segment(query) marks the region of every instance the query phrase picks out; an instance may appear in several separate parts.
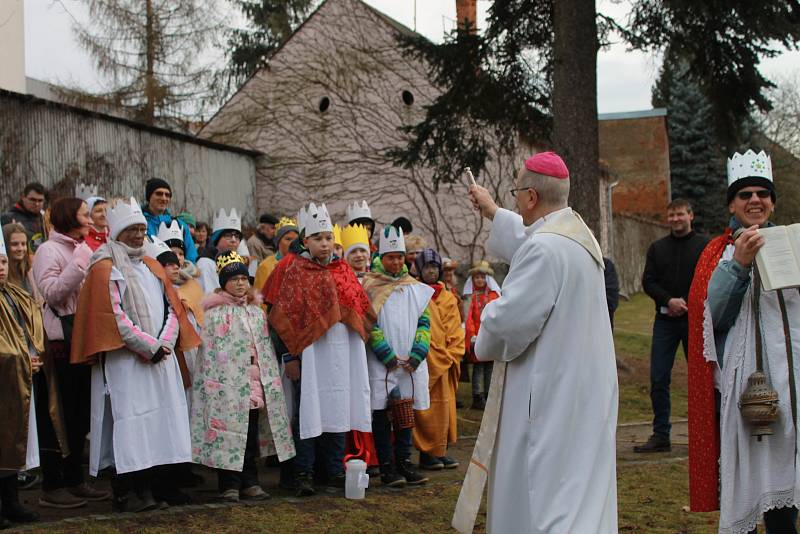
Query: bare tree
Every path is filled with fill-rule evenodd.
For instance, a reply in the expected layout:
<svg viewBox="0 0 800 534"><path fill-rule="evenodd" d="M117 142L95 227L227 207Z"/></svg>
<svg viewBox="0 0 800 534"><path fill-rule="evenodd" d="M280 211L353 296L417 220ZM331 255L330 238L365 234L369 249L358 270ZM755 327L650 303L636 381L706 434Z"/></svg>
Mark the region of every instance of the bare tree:
<svg viewBox="0 0 800 534"><path fill-rule="evenodd" d="M776 80L776 87L769 94L770 99L773 103L773 109L757 118L759 129L772 141L782 146L796 157L800 159L800 71L795 71L794 73Z"/></svg>
<svg viewBox="0 0 800 534"><path fill-rule="evenodd" d="M76 21L74 31L78 41L92 56L100 73L105 77L108 87L103 91L94 94L83 91L72 91L72 96L78 99L85 98L86 102L125 109L135 119L152 125L160 118L172 118L184 120L198 119L212 102L214 95L211 66L203 64L200 58L215 42L225 27L217 6L218 0L83 0L89 10L90 22L84 25Z"/></svg>

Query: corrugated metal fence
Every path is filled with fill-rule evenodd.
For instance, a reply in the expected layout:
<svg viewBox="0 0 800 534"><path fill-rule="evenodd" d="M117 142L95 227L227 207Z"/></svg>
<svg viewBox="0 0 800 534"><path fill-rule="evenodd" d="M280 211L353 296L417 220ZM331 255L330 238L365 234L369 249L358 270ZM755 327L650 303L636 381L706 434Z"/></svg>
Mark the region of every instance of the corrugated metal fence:
<svg viewBox="0 0 800 534"><path fill-rule="evenodd" d="M190 136L12 92L0 90L0 210L5 211L13 205L26 183L38 180L58 196L73 194L76 183L98 185L100 194L109 198L134 196L140 201L144 200L144 184L148 178L155 176L164 178L171 184L173 192L172 213L187 210L201 220L211 221L212 214L220 208L236 208L241 213L245 224L253 224L257 219L255 200L255 173L257 153L202 140Z"/></svg>

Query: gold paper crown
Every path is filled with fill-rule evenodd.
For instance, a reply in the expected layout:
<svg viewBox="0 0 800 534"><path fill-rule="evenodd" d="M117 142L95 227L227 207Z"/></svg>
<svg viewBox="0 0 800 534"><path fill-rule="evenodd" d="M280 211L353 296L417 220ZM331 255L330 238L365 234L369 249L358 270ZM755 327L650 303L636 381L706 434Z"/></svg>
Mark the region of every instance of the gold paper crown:
<svg viewBox="0 0 800 534"><path fill-rule="evenodd" d="M359 224L354 225L348 225L342 230L341 237L341 243L345 251L345 255L354 245L362 245L367 250L369 250L369 234L365 226Z"/></svg>
<svg viewBox="0 0 800 534"><path fill-rule="evenodd" d="M244 259L235 251L231 251L226 254L221 255L217 258L216 263L216 269L217 273L227 266L236 263L240 263L245 264Z"/></svg>
<svg viewBox="0 0 800 534"><path fill-rule="evenodd" d="M333 229L334 243L343 246L342 239L342 229L338 224L334 224Z"/></svg>
<svg viewBox="0 0 800 534"><path fill-rule="evenodd" d="M280 218L279 222L276 224L275 229L276 231L285 226L292 226L297 227L297 224L295 220L289 217L284 216Z"/></svg>

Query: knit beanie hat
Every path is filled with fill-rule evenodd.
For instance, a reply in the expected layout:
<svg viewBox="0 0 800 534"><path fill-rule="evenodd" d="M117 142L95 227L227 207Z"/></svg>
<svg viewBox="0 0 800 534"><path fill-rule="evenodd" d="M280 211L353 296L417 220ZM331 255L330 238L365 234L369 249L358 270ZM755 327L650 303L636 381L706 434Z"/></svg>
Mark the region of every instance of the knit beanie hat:
<svg viewBox="0 0 800 534"><path fill-rule="evenodd" d="M248 268L243 259L236 251L225 251L216 255L216 264L220 287L224 289L227 282L233 277L239 275L249 276Z"/></svg>
<svg viewBox="0 0 800 534"><path fill-rule="evenodd" d="M156 189L162 188L166 188L172 193L171 187L168 182L160 178L150 178L146 183L146 189L145 202L149 202L149 199Z"/></svg>

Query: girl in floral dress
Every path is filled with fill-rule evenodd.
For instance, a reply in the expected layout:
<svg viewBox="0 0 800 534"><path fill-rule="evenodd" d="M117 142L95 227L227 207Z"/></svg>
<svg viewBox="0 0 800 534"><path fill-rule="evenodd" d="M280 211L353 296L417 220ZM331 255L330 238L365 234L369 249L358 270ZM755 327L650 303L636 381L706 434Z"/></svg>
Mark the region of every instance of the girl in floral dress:
<svg viewBox="0 0 800 534"><path fill-rule="evenodd" d="M235 250L219 254L216 259L220 288L204 299L205 321L202 346L197 358L192 394L191 419L193 458L195 462L217 469L220 495L226 501L245 499L257 500L269 497L259 485L256 458L277 454L280 461L287 460L295 455L278 364L270 341L266 317L250 287L247 266Z"/></svg>

